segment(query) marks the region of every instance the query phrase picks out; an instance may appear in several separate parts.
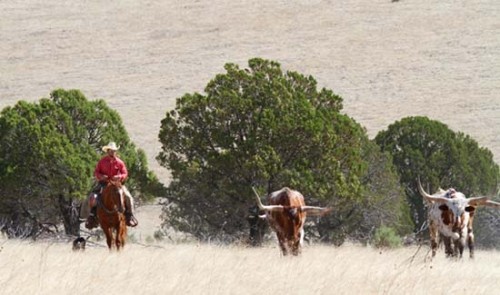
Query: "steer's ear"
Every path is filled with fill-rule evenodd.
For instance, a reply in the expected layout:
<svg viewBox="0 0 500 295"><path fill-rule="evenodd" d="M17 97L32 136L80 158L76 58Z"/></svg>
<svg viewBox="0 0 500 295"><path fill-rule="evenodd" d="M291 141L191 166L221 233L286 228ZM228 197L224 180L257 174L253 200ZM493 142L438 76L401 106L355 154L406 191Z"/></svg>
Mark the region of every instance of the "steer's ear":
<svg viewBox="0 0 500 295"><path fill-rule="evenodd" d="M475 211L475 207L473 206L467 206L465 209L466 212L474 212Z"/></svg>

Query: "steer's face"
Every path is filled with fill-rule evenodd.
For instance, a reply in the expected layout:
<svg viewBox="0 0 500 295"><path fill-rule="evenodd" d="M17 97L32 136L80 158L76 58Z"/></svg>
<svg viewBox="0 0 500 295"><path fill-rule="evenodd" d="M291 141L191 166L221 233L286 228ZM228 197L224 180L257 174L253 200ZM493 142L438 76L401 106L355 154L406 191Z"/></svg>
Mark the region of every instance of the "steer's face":
<svg viewBox="0 0 500 295"><path fill-rule="evenodd" d="M474 210L473 206L470 206L468 201L462 193L457 192L457 197L449 200L446 204L439 206L439 208L443 213L443 219L447 219L447 222L451 223L453 229L457 230L462 229L465 225L465 214Z"/></svg>

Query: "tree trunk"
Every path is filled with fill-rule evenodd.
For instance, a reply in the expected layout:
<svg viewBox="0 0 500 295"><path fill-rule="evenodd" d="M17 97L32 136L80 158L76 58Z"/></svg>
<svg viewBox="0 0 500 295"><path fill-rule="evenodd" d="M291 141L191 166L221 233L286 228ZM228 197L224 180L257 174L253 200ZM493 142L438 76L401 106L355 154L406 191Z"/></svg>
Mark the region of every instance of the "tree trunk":
<svg viewBox="0 0 500 295"><path fill-rule="evenodd" d="M65 199L61 194L59 197L59 205L65 231L66 235L80 236L80 224L79 215L81 204L81 202L73 198Z"/></svg>
<svg viewBox="0 0 500 295"><path fill-rule="evenodd" d="M262 245L264 235L266 231L267 227L267 220L259 218L259 210L257 206L252 206L249 210L249 215L247 219L249 223L250 230L249 241L252 246L258 246Z"/></svg>

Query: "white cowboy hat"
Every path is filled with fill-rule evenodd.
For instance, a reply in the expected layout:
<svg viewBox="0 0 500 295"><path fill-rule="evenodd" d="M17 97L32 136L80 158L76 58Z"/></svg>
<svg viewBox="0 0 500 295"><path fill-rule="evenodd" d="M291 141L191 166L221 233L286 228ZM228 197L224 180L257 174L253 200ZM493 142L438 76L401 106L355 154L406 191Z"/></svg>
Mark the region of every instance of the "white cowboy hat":
<svg viewBox="0 0 500 295"><path fill-rule="evenodd" d="M115 142L110 142L109 144L101 148L105 152L110 149L111 150L117 151L120 148L118 147L117 146Z"/></svg>

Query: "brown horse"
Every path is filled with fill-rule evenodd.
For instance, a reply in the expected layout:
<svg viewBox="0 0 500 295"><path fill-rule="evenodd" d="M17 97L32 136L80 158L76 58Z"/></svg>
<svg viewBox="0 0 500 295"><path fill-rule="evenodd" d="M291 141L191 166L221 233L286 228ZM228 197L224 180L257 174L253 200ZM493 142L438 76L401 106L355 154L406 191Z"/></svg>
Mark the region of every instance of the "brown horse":
<svg viewBox="0 0 500 295"><path fill-rule="evenodd" d="M125 216L125 197L122 190L122 184L118 181L109 181L102 193L102 197L98 199L97 210L97 214L100 225L106 236L107 244L110 250L115 247L118 250L124 247L127 233L127 230Z"/></svg>

